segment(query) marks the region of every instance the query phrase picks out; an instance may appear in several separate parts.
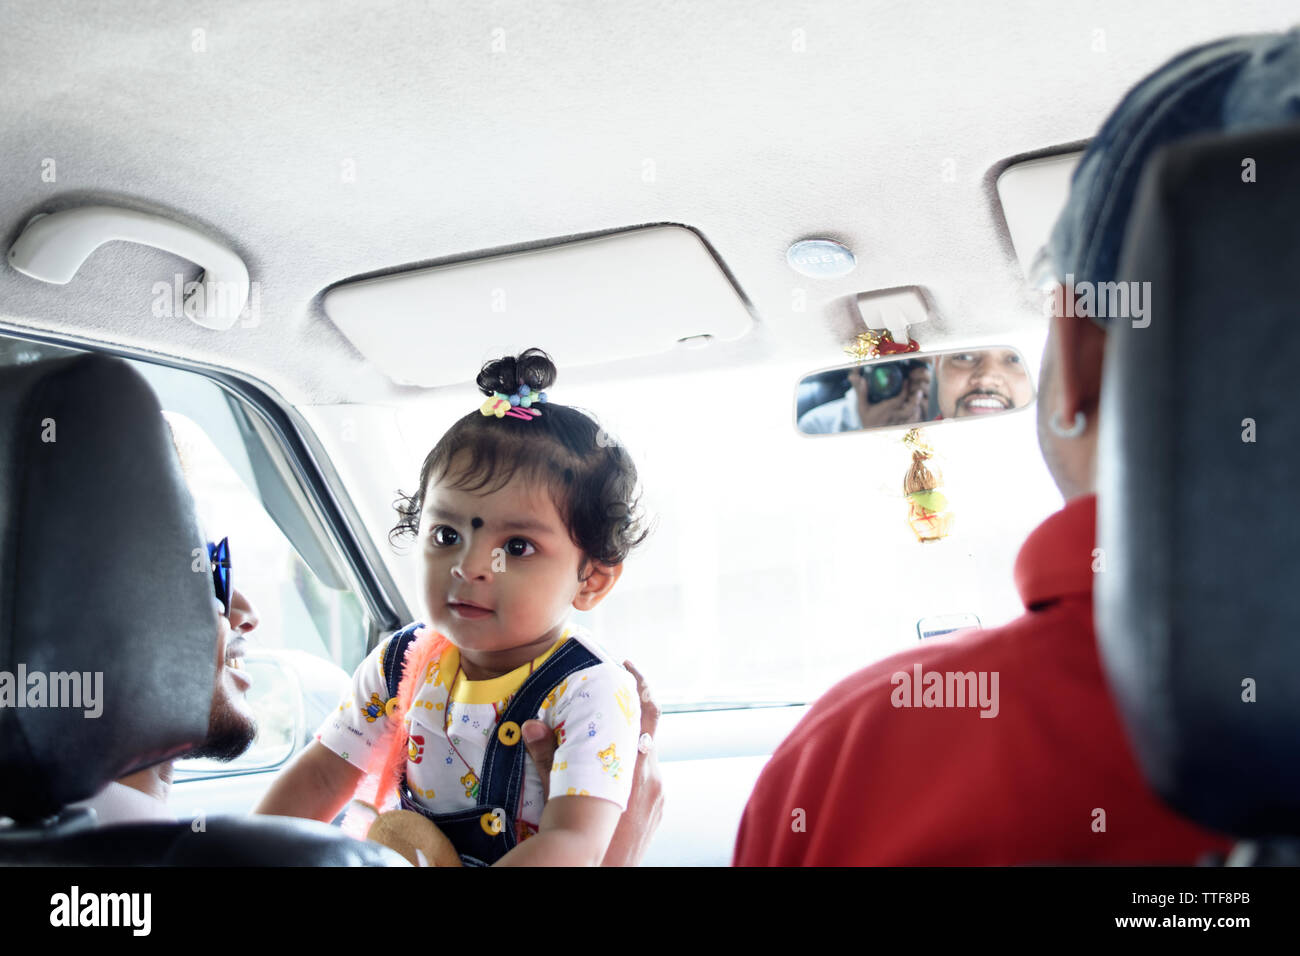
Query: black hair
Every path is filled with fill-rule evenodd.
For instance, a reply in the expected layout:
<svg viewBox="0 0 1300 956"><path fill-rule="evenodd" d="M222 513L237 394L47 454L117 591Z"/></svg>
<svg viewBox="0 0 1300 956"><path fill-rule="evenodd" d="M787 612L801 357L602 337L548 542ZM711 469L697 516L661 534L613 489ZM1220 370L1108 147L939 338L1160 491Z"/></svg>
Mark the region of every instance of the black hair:
<svg viewBox="0 0 1300 956"><path fill-rule="evenodd" d="M455 422L427 455L422 466L417 490L409 496L399 491L395 506L400 520L390 532L390 540L417 535L425 493L431 479L439 482L448 476L457 454L464 453L453 487L470 492L498 491L520 472L545 484L574 541L589 561L609 565L619 564L650 533L640 506L635 465L624 448L582 410L546 401L533 406L541 416L525 420L509 415L499 418L474 410ZM516 356L508 356L484 364L475 381L485 395L517 393L523 384L540 393L553 385L558 374L554 362L542 349L531 348Z"/></svg>

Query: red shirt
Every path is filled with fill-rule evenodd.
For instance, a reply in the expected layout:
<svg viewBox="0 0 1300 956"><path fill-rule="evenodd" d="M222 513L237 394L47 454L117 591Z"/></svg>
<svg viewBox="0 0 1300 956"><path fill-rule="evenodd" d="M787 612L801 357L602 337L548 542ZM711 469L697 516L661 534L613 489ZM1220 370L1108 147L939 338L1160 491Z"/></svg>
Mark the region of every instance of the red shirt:
<svg viewBox="0 0 1300 956"><path fill-rule="evenodd" d="M1203 852L1226 852L1234 842L1190 823L1166 808L1141 777L1105 683L1093 633L1092 596L1096 498L1075 498L1031 533L1018 555L1014 578L1028 612L1001 628L934 640L859 671L821 697L772 756L760 776L740 824L734 865L996 865L1070 863L1194 863ZM983 672L985 697L973 693L961 707L957 681L927 679L929 672ZM920 684L949 705L925 707L922 690L910 686L920 674Z"/></svg>

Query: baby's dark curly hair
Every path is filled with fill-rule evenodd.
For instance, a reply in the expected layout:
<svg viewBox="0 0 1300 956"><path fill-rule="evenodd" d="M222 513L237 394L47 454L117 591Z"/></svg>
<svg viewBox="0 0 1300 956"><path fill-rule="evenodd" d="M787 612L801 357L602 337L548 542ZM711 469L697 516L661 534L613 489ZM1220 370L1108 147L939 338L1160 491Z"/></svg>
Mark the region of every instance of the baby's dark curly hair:
<svg viewBox="0 0 1300 956"><path fill-rule="evenodd" d="M528 420L484 415L477 409L458 420L427 455L421 470L418 489L410 496L400 492L395 506L400 519L389 535L392 541L417 535L428 484L445 479L457 458L454 488L471 492L493 492L505 486L517 473L545 484L575 543L589 561L607 565L620 564L649 534L637 489L637 471L628 453L585 412L548 401L534 406L542 415ZM475 381L484 395L517 393L522 384L540 392L552 386L558 376L555 364L542 349L531 348L517 356L508 356L484 364Z"/></svg>

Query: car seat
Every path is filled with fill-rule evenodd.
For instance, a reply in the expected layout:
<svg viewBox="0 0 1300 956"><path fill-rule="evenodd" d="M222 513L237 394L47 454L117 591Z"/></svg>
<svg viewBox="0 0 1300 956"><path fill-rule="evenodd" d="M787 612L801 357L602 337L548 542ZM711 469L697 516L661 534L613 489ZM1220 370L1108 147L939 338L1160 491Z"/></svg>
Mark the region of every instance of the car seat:
<svg viewBox="0 0 1300 956"><path fill-rule="evenodd" d="M1300 863L1300 640L1300 508L1289 498L1300 486L1300 328L1297 309L1300 244L1300 125L1186 140L1165 149L1145 171L1125 240L1118 280L1149 283L1149 316L1137 322L1111 319L1101 400L1098 465L1098 543L1105 561L1095 591L1098 639L1108 678L1141 768L1154 790L1181 815L1240 840L1226 863Z"/></svg>

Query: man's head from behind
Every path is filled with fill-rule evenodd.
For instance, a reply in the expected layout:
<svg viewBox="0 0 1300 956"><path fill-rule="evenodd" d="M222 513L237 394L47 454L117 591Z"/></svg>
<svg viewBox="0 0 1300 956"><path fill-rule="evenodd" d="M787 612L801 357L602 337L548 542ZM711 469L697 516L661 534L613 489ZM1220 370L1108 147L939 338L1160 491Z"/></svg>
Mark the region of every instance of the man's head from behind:
<svg viewBox="0 0 1300 956"><path fill-rule="evenodd" d="M1300 121L1300 31L1219 40L1182 53L1136 85L1104 123L1081 160L1072 179L1070 195L1041 260L1061 287L1055 299L1067 307L1053 318L1040 372L1038 416L1039 441L1050 471L1066 499L1094 491L1097 421L1107 320L1076 318L1076 289L1114 282L1140 178L1153 155L1164 147L1191 136L1221 132L1239 132Z"/></svg>

